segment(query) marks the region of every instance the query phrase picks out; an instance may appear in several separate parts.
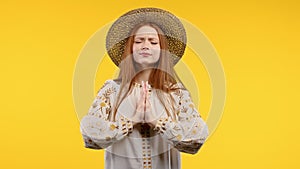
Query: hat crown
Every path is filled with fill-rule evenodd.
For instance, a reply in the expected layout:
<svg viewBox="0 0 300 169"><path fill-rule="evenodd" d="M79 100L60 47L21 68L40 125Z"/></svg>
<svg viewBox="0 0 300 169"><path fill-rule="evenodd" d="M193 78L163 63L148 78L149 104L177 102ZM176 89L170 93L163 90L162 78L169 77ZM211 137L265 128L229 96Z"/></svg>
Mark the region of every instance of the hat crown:
<svg viewBox="0 0 300 169"><path fill-rule="evenodd" d="M168 49L172 56L173 63L176 64L182 56L184 52L186 45L186 33L184 28L182 24L178 18L174 15L167 11L157 8L139 8L130 11L124 14L115 21L110 28L107 34L106 39L106 48L109 55L114 63L118 66L121 61L122 55L123 54L126 42L133 28L143 23L151 23L156 25L163 31L168 43Z"/></svg>

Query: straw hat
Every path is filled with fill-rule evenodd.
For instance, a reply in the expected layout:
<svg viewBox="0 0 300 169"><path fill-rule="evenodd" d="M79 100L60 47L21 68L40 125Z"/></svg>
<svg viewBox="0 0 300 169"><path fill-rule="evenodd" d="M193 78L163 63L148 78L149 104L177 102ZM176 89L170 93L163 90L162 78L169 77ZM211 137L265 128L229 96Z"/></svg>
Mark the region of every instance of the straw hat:
<svg viewBox="0 0 300 169"><path fill-rule="evenodd" d="M117 19L110 28L107 34L106 39L106 47L108 54L114 63L118 66L121 61L122 56L127 39L130 35L132 29L137 25L144 23L153 23L160 27L164 33L167 39L168 43L169 51L172 55L171 59L172 58L174 65L178 62L184 53L186 45L186 33L184 28L182 24L178 18L174 15L167 11L161 9L155 8L140 8L129 11Z"/></svg>

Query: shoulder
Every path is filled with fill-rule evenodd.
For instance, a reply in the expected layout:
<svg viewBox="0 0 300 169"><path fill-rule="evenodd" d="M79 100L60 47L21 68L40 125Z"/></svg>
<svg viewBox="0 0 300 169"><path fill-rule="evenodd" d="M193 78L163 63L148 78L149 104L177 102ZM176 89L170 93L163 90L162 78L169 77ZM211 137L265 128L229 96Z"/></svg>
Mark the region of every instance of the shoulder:
<svg viewBox="0 0 300 169"><path fill-rule="evenodd" d="M182 84L184 83L178 82L173 85L174 87L174 88L178 89L182 89L186 90L185 86Z"/></svg>
<svg viewBox="0 0 300 169"><path fill-rule="evenodd" d="M103 86L107 86L118 87L120 86L120 81L116 79L109 79L105 81Z"/></svg>
<svg viewBox="0 0 300 169"><path fill-rule="evenodd" d="M183 83L179 82L176 83L171 86L171 94L174 96L178 96L176 97L183 98L190 97L190 94L186 87L185 87Z"/></svg>
<svg viewBox="0 0 300 169"><path fill-rule="evenodd" d="M98 91L98 93L101 93L108 90L112 92L116 92L119 88L119 85L115 80L109 79L107 80L106 80L102 86Z"/></svg>
<svg viewBox="0 0 300 169"><path fill-rule="evenodd" d="M119 86L119 82L117 80L109 79L105 81L103 86L109 85L112 86Z"/></svg>
<svg viewBox="0 0 300 169"><path fill-rule="evenodd" d="M187 90L183 84L184 83L179 82L175 82L177 83L174 83L170 85L169 84L169 88L171 92L176 92L174 93L178 92L181 92Z"/></svg>

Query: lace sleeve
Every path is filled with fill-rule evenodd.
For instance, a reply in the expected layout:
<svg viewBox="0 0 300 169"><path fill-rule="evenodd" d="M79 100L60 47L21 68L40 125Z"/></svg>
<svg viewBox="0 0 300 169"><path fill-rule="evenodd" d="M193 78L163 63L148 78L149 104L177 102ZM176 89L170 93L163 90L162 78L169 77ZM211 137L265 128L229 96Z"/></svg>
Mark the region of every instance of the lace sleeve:
<svg viewBox="0 0 300 169"><path fill-rule="evenodd" d="M111 104L112 97L116 97L116 90L110 81L106 81L103 87L98 91L97 95L92 104L89 110L87 115L85 115L81 121L80 128L84 141L86 148L98 149L102 149L107 147L120 140L126 136L126 135L132 131L132 122L126 118L122 116L117 120L113 122L108 119L110 113L112 109Z"/></svg>
<svg viewBox="0 0 300 169"><path fill-rule="evenodd" d="M158 121L156 125L155 129L177 149L182 152L193 154L197 153L200 148L205 141L208 136L208 128L206 124L194 106L189 93L187 90L179 90L175 97L178 97L177 105L178 109L177 116L177 120L172 120L171 117L161 117Z"/></svg>

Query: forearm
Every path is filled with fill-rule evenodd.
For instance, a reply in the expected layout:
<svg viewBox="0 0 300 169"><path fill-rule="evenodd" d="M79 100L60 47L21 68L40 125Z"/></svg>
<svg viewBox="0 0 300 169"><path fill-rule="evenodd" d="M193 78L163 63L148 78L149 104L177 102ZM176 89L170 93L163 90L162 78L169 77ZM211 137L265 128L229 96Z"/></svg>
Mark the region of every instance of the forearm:
<svg viewBox="0 0 300 169"><path fill-rule="evenodd" d="M187 120L173 121L170 117L168 118L160 118L157 123L155 129L157 131L161 134L164 139L165 139L172 145L177 149L182 152L193 154L194 154L200 149L202 145L205 141L208 136L208 129L206 124L199 116L195 118L191 118Z"/></svg>

